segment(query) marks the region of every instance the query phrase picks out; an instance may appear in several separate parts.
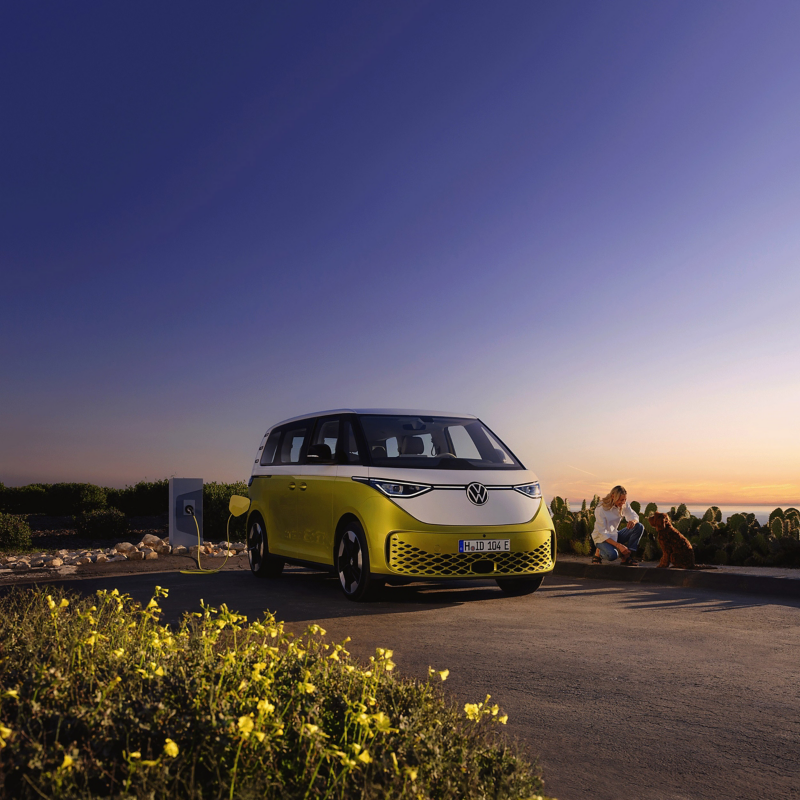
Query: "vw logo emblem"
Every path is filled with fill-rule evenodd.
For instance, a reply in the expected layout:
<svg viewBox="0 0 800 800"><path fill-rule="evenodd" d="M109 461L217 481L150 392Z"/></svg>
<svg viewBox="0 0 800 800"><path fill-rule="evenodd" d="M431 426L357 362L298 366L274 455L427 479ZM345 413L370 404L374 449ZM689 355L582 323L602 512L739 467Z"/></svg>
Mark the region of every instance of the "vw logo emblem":
<svg viewBox="0 0 800 800"><path fill-rule="evenodd" d="M484 505L488 499L488 492L485 486L476 482L472 482L466 488L466 493L469 500L476 505Z"/></svg>

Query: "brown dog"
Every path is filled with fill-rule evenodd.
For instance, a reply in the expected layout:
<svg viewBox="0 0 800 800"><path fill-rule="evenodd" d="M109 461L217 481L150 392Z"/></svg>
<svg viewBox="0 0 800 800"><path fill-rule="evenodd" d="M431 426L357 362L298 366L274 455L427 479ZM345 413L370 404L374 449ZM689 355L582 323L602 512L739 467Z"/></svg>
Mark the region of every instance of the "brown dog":
<svg viewBox="0 0 800 800"><path fill-rule="evenodd" d="M663 554L656 568L667 568L672 564L675 568L686 569L716 569L716 567L705 565L696 565L694 557L694 552L691 544L673 525L668 515L661 513L654 513L647 519L656 530L659 544Z"/></svg>

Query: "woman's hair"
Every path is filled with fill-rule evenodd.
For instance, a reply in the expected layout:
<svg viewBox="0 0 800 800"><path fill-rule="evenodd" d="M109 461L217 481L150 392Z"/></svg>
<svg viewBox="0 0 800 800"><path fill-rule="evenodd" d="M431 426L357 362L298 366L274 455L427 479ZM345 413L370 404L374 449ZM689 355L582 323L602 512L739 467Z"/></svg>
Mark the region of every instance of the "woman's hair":
<svg viewBox="0 0 800 800"><path fill-rule="evenodd" d="M622 495L628 495L626 490L621 484L613 487L609 493L600 501L604 509L608 510L613 507Z"/></svg>

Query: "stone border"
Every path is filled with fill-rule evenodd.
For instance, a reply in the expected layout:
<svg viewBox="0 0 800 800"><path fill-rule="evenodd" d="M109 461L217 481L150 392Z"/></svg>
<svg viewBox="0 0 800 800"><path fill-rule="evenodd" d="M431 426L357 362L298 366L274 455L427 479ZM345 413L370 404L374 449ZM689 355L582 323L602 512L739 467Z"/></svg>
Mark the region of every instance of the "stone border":
<svg viewBox="0 0 800 800"><path fill-rule="evenodd" d="M800 570L797 579L747 574L734 574L714 571L696 570L660 569L641 565L627 568L609 565L557 560L553 574L568 577L610 580L631 583L674 586L686 588L708 589L729 592L800 598Z"/></svg>
<svg viewBox="0 0 800 800"><path fill-rule="evenodd" d="M63 549L54 554L43 553L30 555L20 555L0 554L0 575L24 574L36 569L41 569L46 572L60 570L62 575L64 567L72 567L71 572L83 565L158 559L159 555L187 555L196 559L199 550L200 555L213 558L219 557L246 555L246 545L240 542L230 543L226 541L215 544L208 542L188 548L183 546L171 547L168 538L161 538L152 534L145 534L139 543L121 542L109 548L82 549L74 550Z"/></svg>

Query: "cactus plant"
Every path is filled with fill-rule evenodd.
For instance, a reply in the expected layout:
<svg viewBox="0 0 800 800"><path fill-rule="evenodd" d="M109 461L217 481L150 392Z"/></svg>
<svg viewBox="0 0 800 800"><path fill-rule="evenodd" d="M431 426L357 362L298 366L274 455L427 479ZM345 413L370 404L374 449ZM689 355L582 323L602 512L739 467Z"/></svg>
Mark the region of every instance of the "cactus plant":
<svg viewBox="0 0 800 800"><path fill-rule="evenodd" d="M771 534L777 538L781 538L784 534L784 521L781 515L770 518L769 529Z"/></svg>
<svg viewBox="0 0 800 800"><path fill-rule="evenodd" d="M652 502L647 504L644 514L646 518L650 516L658 511L658 507L656 503Z"/></svg>
<svg viewBox="0 0 800 800"><path fill-rule="evenodd" d="M641 504L637 501L631 501L630 504L631 508L638 514L642 513L641 512Z"/></svg>
<svg viewBox="0 0 800 800"><path fill-rule="evenodd" d="M770 513L769 518L769 524L771 525L774 519L779 518L783 521L784 517L784 511L780 508L776 508Z"/></svg>

